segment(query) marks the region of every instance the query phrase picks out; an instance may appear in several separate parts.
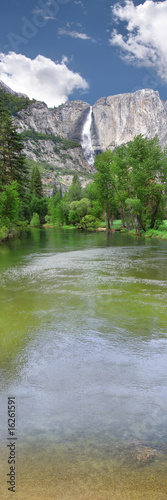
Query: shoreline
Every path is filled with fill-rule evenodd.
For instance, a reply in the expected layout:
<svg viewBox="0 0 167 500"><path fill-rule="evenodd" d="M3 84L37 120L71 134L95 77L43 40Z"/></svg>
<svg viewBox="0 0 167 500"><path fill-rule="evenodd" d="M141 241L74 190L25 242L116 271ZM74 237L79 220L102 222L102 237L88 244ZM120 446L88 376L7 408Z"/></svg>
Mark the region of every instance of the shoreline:
<svg viewBox="0 0 167 500"><path fill-rule="evenodd" d="M28 226L21 228L22 227L12 228L8 231L9 232L3 236L5 237L0 238L0 244L4 243L11 240L15 238L19 238L25 231L32 229L50 228L53 229L73 230L73 229L77 230L95 232L100 232L117 233L129 235L135 237L141 237L143 238L167 240L167 230L158 230L150 229L147 231L141 231L137 232L134 230L128 230L125 228L114 228L114 227L109 229L109 230L105 227L79 229L75 226L69 225L60 226L56 226L49 224L45 224L38 227L33 226Z"/></svg>

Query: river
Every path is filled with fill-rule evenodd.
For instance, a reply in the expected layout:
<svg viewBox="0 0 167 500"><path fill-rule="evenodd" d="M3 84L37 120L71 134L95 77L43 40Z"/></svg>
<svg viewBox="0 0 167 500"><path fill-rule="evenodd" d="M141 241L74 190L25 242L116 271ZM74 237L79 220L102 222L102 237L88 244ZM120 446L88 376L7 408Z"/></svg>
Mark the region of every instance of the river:
<svg viewBox="0 0 167 500"><path fill-rule="evenodd" d="M16 500L32 499L77 500L167 500L167 316L166 312L167 296L167 242L158 240L147 240L116 233L93 233L71 230L33 229L20 238L3 244L0 248L0 402L1 412L0 439L1 445L0 468L0 498L4 500L11 498L13 493L8 489L10 444L7 406L9 397L15 398L16 423L14 436L15 448Z"/></svg>

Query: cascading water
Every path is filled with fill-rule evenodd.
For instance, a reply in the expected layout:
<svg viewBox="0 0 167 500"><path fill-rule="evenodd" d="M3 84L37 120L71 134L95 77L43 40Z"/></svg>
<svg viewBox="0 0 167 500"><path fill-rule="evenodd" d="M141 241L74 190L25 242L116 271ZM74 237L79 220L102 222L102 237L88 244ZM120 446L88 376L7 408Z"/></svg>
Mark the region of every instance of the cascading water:
<svg viewBox="0 0 167 500"><path fill-rule="evenodd" d="M85 122L83 127L82 134L82 140L81 145L85 156L89 164L92 165L94 164L94 154L92 145L91 134L92 113L92 106L91 106Z"/></svg>

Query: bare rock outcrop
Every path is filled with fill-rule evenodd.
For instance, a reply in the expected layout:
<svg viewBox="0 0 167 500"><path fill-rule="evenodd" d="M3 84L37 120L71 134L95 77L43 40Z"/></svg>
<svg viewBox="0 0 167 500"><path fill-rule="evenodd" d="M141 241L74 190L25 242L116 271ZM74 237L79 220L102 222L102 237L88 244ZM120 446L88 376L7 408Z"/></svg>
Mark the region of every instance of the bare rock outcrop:
<svg viewBox="0 0 167 500"><path fill-rule="evenodd" d="M160 144L164 147L167 141L167 102L161 100L158 92L150 89L143 89L134 93L120 94L99 99L93 106L91 130L92 147L95 153L104 151L108 148L114 149L116 147L133 139L136 135L141 134L145 137L152 138L157 134ZM15 121L19 132L28 129L32 129L37 132L67 138L76 142L82 146L82 134L85 121L89 113L90 107L88 103L81 101L71 101L52 109L47 107L45 103L35 101L26 108L18 113Z"/></svg>
<svg viewBox="0 0 167 500"><path fill-rule="evenodd" d="M56 108L48 108L46 104L36 101L31 104L25 109L17 113L17 117L15 120L17 127L20 132L27 129L32 129L37 132L61 137L68 138L81 144L82 133L83 125L90 108L89 104L81 101L76 101L68 102Z"/></svg>
<svg viewBox="0 0 167 500"><path fill-rule="evenodd" d="M56 108L48 108L45 103L35 101L30 103L28 107L17 113L15 117L15 121L18 131L32 130L38 133L48 135L48 138L38 139L38 147L32 139L25 142L25 150L26 154L30 159L47 162L60 168L65 167L71 170L89 171L93 173L94 169L92 164L89 165L87 160L88 156L82 148L83 144L83 135L84 125L90 113L90 106L87 102L79 101L75 101L67 102ZM141 134L145 137L152 138L157 134L160 144L163 148L167 142L167 101L162 101L158 92L150 89L144 89L133 93L120 94L99 99L93 106L91 115L92 119L89 131L89 142L95 155L99 152L102 152L109 148L113 149L121 144L130 142L136 135ZM57 137L69 139L78 143L78 148L72 150L55 152L55 144L52 139Z"/></svg>
<svg viewBox="0 0 167 500"><path fill-rule="evenodd" d="M94 104L93 109L92 138L92 143L94 151L97 152L103 151L110 147L112 149L133 139L135 135L141 134L145 137L152 138L157 134L161 145L164 146L167 140L167 103L161 100L158 92L150 89L144 89L133 93L121 94L113 96L101 98Z"/></svg>

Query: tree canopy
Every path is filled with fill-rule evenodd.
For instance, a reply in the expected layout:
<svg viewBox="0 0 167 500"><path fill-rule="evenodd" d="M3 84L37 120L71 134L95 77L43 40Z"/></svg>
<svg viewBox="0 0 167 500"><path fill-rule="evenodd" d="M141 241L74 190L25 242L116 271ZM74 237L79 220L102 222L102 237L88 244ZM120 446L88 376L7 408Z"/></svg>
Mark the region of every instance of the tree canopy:
<svg viewBox="0 0 167 500"><path fill-rule="evenodd" d="M23 153L23 144L21 135L17 133L16 128L11 118L8 113L3 107L0 100L0 188L3 189L3 186L8 184L14 181L17 181L18 189L20 196L23 197L25 190L26 180L28 172L25 161L25 156Z"/></svg>
<svg viewBox="0 0 167 500"><path fill-rule="evenodd" d="M145 138L141 135L135 137L133 141L119 147L114 152L107 151L98 156L95 162L98 173L95 176L95 181L98 186L99 196L102 202L107 215L107 219L110 219L112 212L119 207L122 219L125 225L129 228L143 229L144 231L149 228L153 228L161 222L165 214L165 199L167 175L167 158L166 149L164 152L159 145L157 137L151 139Z"/></svg>

